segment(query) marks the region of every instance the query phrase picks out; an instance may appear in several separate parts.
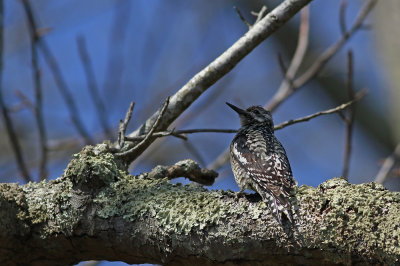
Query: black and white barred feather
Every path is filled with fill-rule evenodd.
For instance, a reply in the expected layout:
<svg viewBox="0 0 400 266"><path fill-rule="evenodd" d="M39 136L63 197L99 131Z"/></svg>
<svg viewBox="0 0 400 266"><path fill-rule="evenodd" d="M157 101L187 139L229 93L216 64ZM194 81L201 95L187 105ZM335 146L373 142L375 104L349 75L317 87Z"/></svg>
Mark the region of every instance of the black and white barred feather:
<svg viewBox="0 0 400 266"><path fill-rule="evenodd" d="M281 217L282 212L292 224L293 220L291 199L291 192L296 185L288 159L285 150L274 134L274 126L271 113L260 106L253 106L245 110L239 108L231 104L226 103L239 114L241 125L242 126L232 141L230 148L230 157L232 169L236 182L241 189L239 193L243 192L246 188L256 191L268 204L276 216L279 223L282 224Z"/></svg>

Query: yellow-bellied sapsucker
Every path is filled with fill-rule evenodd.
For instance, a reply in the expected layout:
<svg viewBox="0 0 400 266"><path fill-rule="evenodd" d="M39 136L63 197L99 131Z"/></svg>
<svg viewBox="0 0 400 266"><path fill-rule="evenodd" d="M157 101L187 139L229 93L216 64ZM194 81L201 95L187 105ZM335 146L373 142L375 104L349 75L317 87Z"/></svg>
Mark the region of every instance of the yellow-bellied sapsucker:
<svg viewBox="0 0 400 266"><path fill-rule="evenodd" d="M276 217L279 223L282 224L281 217L281 213L284 213L290 222L293 223L292 206L290 196L292 190L297 185L292 173L292 171L285 150L274 134L274 126L271 113L260 106L252 106L245 110L239 108L227 102L230 107L238 113L240 118L241 127L230 145L230 157L232 170L236 181L242 192L246 189L250 189L257 192L269 205Z"/></svg>

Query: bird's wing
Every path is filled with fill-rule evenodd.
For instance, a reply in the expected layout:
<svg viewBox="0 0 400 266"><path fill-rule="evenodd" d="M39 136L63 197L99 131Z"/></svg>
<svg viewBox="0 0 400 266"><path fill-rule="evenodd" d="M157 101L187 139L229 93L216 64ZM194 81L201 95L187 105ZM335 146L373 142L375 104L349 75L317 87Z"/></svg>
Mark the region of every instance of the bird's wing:
<svg viewBox="0 0 400 266"><path fill-rule="evenodd" d="M294 182L289 162L285 154L278 152L260 153L250 149L247 149L246 146L241 146L240 151L236 145L234 145L232 154L236 159L248 173L252 181L257 192L265 199L268 197L267 193L274 197L281 205L286 206L290 203L289 198Z"/></svg>

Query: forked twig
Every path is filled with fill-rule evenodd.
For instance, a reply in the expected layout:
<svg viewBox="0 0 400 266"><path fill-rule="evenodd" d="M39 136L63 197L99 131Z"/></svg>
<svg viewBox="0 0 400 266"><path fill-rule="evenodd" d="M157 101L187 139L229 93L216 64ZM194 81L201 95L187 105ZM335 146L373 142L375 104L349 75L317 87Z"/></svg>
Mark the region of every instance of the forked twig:
<svg viewBox="0 0 400 266"><path fill-rule="evenodd" d="M244 17L239 9L235 6L233 6L233 7L237 13L239 17L248 28L250 29L252 26Z"/></svg>
<svg viewBox="0 0 400 266"><path fill-rule="evenodd" d="M309 121L309 120L319 116L324 115L330 114L338 112L347 108L366 95L367 91L363 90L356 94L356 95L353 100L350 101L346 103L340 105L334 108L323 111L318 112L301 118L287 121L282 123L277 126L275 126L275 130L278 130L283 128L297 123Z"/></svg>
<svg viewBox="0 0 400 266"><path fill-rule="evenodd" d="M135 103L132 101L130 104L130 105L123 121L121 119L119 125L118 141L119 149L121 149L124 147L126 136L125 137L126 129L131 119Z"/></svg>
<svg viewBox="0 0 400 266"><path fill-rule="evenodd" d="M162 107L156 120L152 126L150 130L146 135L143 140L136 145L130 149L126 151L117 153L115 155L119 157L125 157L129 162L129 158L133 157L136 153L136 152L141 150L142 148L147 146L153 141L152 137L154 132L157 128L163 116L167 109L169 102L170 97L167 97L167 98Z"/></svg>

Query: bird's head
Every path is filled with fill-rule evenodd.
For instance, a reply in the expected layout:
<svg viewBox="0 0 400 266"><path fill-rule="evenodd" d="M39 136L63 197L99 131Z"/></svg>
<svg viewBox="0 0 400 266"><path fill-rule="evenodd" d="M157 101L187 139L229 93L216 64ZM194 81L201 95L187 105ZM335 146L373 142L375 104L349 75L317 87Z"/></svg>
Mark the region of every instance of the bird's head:
<svg viewBox="0 0 400 266"><path fill-rule="evenodd" d="M239 114L241 125L242 126L243 126L255 123L262 123L266 126L272 129L273 129L274 126L272 117L271 113L260 106L252 106L248 108L245 110L237 107L227 102L226 103L226 104Z"/></svg>

